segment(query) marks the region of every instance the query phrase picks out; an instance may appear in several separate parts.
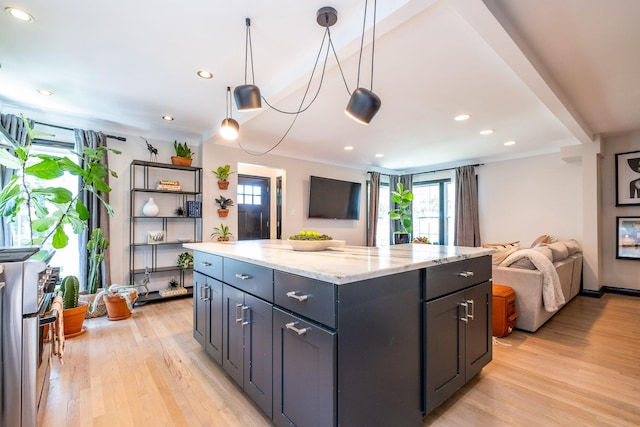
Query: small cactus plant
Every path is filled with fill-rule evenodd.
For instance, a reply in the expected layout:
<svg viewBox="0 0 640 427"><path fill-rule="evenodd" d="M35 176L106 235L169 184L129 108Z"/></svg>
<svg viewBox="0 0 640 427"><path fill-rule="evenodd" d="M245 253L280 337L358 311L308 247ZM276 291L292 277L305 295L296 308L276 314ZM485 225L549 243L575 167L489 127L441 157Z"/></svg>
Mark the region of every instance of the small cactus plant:
<svg viewBox="0 0 640 427"><path fill-rule="evenodd" d="M62 280L60 288L63 297L63 301L64 309L74 308L78 307L79 293L79 279L75 276L67 276Z"/></svg>

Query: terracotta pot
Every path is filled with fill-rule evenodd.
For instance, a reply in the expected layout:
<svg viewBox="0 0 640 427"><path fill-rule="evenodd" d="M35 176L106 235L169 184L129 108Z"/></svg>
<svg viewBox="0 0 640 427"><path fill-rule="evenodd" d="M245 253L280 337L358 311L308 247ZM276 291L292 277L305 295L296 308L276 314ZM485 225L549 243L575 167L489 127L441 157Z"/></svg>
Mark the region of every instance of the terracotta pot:
<svg viewBox="0 0 640 427"><path fill-rule="evenodd" d="M218 185L219 189L224 190L228 189L229 185L229 181L218 181Z"/></svg>
<svg viewBox="0 0 640 427"><path fill-rule="evenodd" d="M227 217L229 212L229 209L218 209L217 211L219 215L219 217Z"/></svg>
<svg viewBox="0 0 640 427"><path fill-rule="evenodd" d="M86 328L83 328L83 324L88 307L88 303L83 301L78 302L78 307L69 309L63 309L64 329L64 334L65 338L72 338L86 332Z"/></svg>
<svg viewBox="0 0 640 427"><path fill-rule="evenodd" d="M228 241L231 239L228 237L218 237L217 240L220 241Z"/></svg>
<svg viewBox="0 0 640 427"><path fill-rule="evenodd" d="M192 162L193 159L191 158L180 157L176 156L172 156L171 159L172 160L172 164L182 166L191 166Z"/></svg>
<svg viewBox="0 0 640 427"><path fill-rule="evenodd" d="M108 319L113 321L126 319L131 316L131 312L128 307L126 301L123 297L117 296L110 296L104 295L103 297L107 310Z"/></svg>

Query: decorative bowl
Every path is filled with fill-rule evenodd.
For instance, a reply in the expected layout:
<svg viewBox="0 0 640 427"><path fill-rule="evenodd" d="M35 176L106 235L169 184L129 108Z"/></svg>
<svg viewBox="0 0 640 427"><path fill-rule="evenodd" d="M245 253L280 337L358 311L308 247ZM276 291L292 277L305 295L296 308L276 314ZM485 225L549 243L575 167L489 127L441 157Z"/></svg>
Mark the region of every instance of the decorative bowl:
<svg viewBox="0 0 640 427"><path fill-rule="evenodd" d="M327 249L331 247L345 247L345 240L294 240L288 239L289 243L295 251L319 251Z"/></svg>
<svg viewBox="0 0 640 427"><path fill-rule="evenodd" d="M189 237L178 237L177 240L178 242L183 243L190 242L192 239Z"/></svg>

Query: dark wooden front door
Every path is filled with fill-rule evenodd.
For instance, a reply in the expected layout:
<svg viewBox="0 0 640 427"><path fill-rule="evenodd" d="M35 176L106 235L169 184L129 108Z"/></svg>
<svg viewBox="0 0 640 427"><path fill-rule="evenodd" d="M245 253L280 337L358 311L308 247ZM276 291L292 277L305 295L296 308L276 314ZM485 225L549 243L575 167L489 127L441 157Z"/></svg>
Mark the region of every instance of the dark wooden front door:
<svg viewBox="0 0 640 427"><path fill-rule="evenodd" d="M239 175L238 180L238 240L266 239L270 239L270 198L269 194L270 182L270 178L244 175Z"/></svg>

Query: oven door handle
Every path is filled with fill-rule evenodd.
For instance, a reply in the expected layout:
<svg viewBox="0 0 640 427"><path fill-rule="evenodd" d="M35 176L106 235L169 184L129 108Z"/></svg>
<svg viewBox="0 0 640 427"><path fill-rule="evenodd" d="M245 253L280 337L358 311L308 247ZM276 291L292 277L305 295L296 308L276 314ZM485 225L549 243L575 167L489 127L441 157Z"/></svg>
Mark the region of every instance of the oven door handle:
<svg viewBox="0 0 640 427"><path fill-rule="evenodd" d="M41 303L40 309L38 314L39 316L39 326L41 327L45 325L50 324L55 322L58 316L57 310L53 310L45 316L46 311L50 305L51 301L55 295L55 293L48 293L44 295L42 305Z"/></svg>
<svg viewBox="0 0 640 427"><path fill-rule="evenodd" d="M45 325L53 323L57 320L58 314L57 310L52 310L48 316L44 316L39 319L39 326L41 327Z"/></svg>

